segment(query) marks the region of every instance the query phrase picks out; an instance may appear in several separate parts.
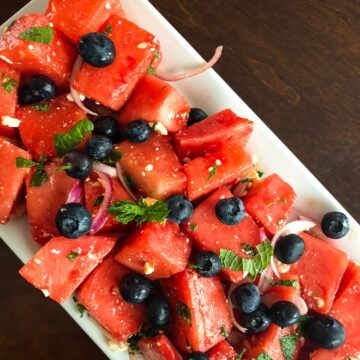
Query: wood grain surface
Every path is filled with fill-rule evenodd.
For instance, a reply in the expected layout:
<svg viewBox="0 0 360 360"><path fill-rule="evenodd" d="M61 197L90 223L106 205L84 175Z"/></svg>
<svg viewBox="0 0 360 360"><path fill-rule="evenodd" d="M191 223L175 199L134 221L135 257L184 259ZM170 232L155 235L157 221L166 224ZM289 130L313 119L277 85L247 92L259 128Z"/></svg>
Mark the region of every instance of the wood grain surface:
<svg viewBox="0 0 360 360"><path fill-rule="evenodd" d="M194 47L206 58L210 57L216 45L223 44L225 48L223 57L216 68L219 73L242 98L269 126L351 213L360 221L360 81L360 2L356 0L195 0L152 0L152 2ZM4 244L0 242L0 359L25 360L106 359L102 353L59 306L50 301L20 278L17 272L22 264ZM1 0L0 13L0 24L28 1L25 0Z"/></svg>

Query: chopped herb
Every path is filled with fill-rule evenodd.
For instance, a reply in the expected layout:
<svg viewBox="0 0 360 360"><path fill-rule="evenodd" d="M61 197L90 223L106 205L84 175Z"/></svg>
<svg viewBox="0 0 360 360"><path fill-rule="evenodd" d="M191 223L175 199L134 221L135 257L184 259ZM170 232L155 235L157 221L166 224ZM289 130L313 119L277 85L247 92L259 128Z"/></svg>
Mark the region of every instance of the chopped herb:
<svg viewBox="0 0 360 360"><path fill-rule="evenodd" d="M69 164L65 165L64 165L60 167L55 171L58 172L59 172L72 169L72 166Z"/></svg>
<svg viewBox="0 0 360 360"><path fill-rule="evenodd" d="M43 170L37 169L32 177L31 181L30 182L30 187L38 187L45 183L49 178L48 179L48 175L45 170Z"/></svg>
<svg viewBox="0 0 360 360"><path fill-rule="evenodd" d="M17 168L21 168L37 166L40 164L38 163L33 161L22 157L16 157L16 166Z"/></svg>
<svg viewBox="0 0 360 360"><path fill-rule="evenodd" d="M264 176L264 172L260 170L255 171L257 172L257 176L260 178L262 178Z"/></svg>
<svg viewBox="0 0 360 360"><path fill-rule="evenodd" d="M80 317L83 318L85 313L86 313L87 310L85 306L78 302L76 298L74 297L73 296L73 301L74 301L80 314Z"/></svg>
<svg viewBox="0 0 360 360"><path fill-rule="evenodd" d="M103 161L105 164L112 165L116 164L122 157L123 154L119 151L114 149L107 158Z"/></svg>
<svg viewBox="0 0 360 360"><path fill-rule="evenodd" d="M21 157L17 157L16 160L16 167L19 168L36 167L36 171L34 173L30 182L30 187L38 187L40 186L48 180L48 175L46 172L45 167L45 163L47 159L45 155L42 155L39 162L35 162L31 160Z"/></svg>
<svg viewBox="0 0 360 360"><path fill-rule="evenodd" d="M188 227L189 230L192 231L196 231L198 226L195 224L189 224Z"/></svg>
<svg viewBox="0 0 360 360"><path fill-rule="evenodd" d="M216 162L212 165L211 169L210 173L209 171L208 180L209 180L213 177L214 177L216 173L218 168L218 164Z"/></svg>
<svg viewBox="0 0 360 360"><path fill-rule="evenodd" d="M102 203L104 199L104 195L99 195L101 196L98 196L93 204L93 207L99 207Z"/></svg>
<svg viewBox="0 0 360 360"><path fill-rule="evenodd" d="M245 243L241 243L241 246L247 254L253 257L256 255L256 250L251 246Z"/></svg>
<svg viewBox="0 0 360 360"><path fill-rule="evenodd" d="M36 104L32 105L32 107L33 108L39 111L44 112L48 112L50 110L50 106L47 104Z"/></svg>
<svg viewBox="0 0 360 360"><path fill-rule="evenodd" d="M235 360L242 360L244 355L245 355L245 354L247 350L246 348L243 348L234 359Z"/></svg>
<svg viewBox="0 0 360 360"><path fill-rule="evenodd" d="M275 200L270 201L267 203L266 204L267 207L269 207L275 204L277 200L278 199L273 199Z"/></svg>
<svg viewBox="0 0 360 360"><path fill-rule="evenodd" d="M127 175L125 175L124 178L126 185L131 189L135 188L134 187L134 183L131 177Z"/></svg>
<svg viewBox="0 0 360 360"><path fill-rule="evenodd" d="M6 26L6 31L10 30L14 25L15 24L17 20L12 21L9 25Z"/></svg>
<svg viewBox="0 0 360 360"><path fill-rule="evenodd" d="M287 202L286 198L282 196L279 201L284 204L288 203Z"/></svg>
<svg viewBox="0 0 360 360"><path fill-rule="evenodd" d="M229 335L229 331L228 333L225 329L225 326L223 325L220 330L220 334L224 337L227 338Z"/></svg>
<svg viewBox="0 0 360 360"><path fill-rule="evenodd" d="M177 310L178 315L180 315L190 326L192 323L192 321L191 312L188 306L185 304L179 301L178 303Z"/></svg>
<svg viewBox="0 0 360 360"><path fill-rule="evenodd" d="M277 226L281 226L285 221L285 219L279 219L277 223Z"/></svg>
<svg viewBox="0 0 360 360"><path fill-rule="evenodd" d="M107 24L105 29L105 33L107 34L111 34L112 30L112 25L111 24Z"/></svg>
<svg viewBox="0 0 360 360"><path fill-rule="evenodd" d="M200 266L198 265L193 264L189 263L187 265L188 268L196 270L196 269L200 269Z"/></svg>
<svg viewBox="0 0 360 360"><path fill-rule="evenodd" d="M273 254L273 250L270 242L267 240L256 246L257 254L253 258L249 259L243 258L239 256L230 250L224 249L220 249L220 258L223 269L228 269L234 271L248 271L250 278L255 278L260 273L265 270L270 263L271 258Z"/></svg>
<svg viewBox="0 0 360 360"><path fill-rule="evenodd" d="M243 183L252 183L253 181L254 180L250 178L246 178L240 181Z"/></svg>
<svg viewBox="0 0 360 360"><path fill-rule="evenodd" d="M294 355L299 337L299 335L286 335L281 338L280 341L282 351L286 360L293 360Z"/></svg>
<svg viewBox="0 0 360 360"><path fill-rule="evenodd" d="M147 73L151 75L156 75L156 73L155 69L151 66L149 68L148 66Z"/></svg>
<svg viewBox="0 0 360 360"><path fill-rule="evenodd" d="M260 354L255 360L272 360L271 357L266 353L264 352Z"/></svg>
<svg viewBox="0 0 360 360"><path fill-rule="evenodd" d="M155 58L150 65L147 70L147 73L153 75L157 74L156 73L155 68L154 70L154 65L160 57L160 54L158 49L156 47L154 51L154 56Z"/></svg>
<svg viewBox="0 0 360 360"><path fill-rule="evenodd" d="M125 200L120 201L116 202L111 206L108 209L109 214L115 218L119 222L125 224L134 221L138 224L145 222L163 222L166 218L168 214L169 210L167 204L161 201L156 201L153 205L148 205L142 198L136 202Z"/></svg>
<svg viewBox="0 0 360 360"><path fill-rule="evenodd" d="M2 84L1 82L1 87L4 89L7 94L11 94L15 89L18 83L17 82L17 81L9 76L7 76L3 73L2 72L1 76L3 80Z"/></svg>
<svg viewBox="0 0 360 360"><path fill-rule="evenodd" d="M275 286L283 286L294 287L295 289L300 290L300 284L298 280L280 280L278 281L272 281L272 283L271 284Z"/></svg>
<svg viewBox="0 0 360 360"><path fill-rule="evenodd" d="M35 26L33 27L28 29L18 35L18 39L20 39L24 40L28 42L34 42L49 45L51 44L54 37L54 32L52 28L53 27L48 26L42 27Z"/></svg>
<svg viewBox="0 0 360 360"><path fill-rule="evenodd" d="M67 255L67 258L72 261L74 261L79 255L79 253L71 251L69 255Z"/></svg>
<svg viewBox="0 0 360 360"><path fill-rule="evenodd" d="M72 150L82 142L84 138L84 136L93 131L94 127L93 123L89 120L85 118L73 126L68 132L60 134L56 134L54 137L55 147L56 152L59 157L61 157Z"/></svg>
<svg viewBox="0 0 360 360"><path fill-rule="evenodd" d="M141 339L136 335L134 335L127 339L129 354L131 355L135 355L140 349L138 345L138 341Z"/></svg>
<svg viewBox="0 0 360 360"><path fill-rule="evenodd" d="M157 124L155 121L153 124L152 122L151 129L153 131L155 131L155 129L157 125Z"/></svg>

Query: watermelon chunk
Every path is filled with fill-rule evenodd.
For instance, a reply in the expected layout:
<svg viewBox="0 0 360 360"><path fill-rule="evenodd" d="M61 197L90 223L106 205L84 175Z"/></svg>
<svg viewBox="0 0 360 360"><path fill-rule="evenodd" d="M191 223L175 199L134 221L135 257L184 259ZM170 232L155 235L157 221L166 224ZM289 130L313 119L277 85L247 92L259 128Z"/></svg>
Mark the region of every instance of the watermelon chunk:
<svg viewBox="0 0 360 360"><path fill-rule="evenodd" d="M53 38L50 44L28 41L19 38L20 34L34 27L47 27L51 26L49 19L45 16L41 14L32 14L23 16L16 20L12 26L5 31L0 42L0 56L7 60L15 69L25 75L43 74L49 77L61 88L66 88L69 83L71 70L76 56L75 49L67 43L56 29L52 28L53 34Z"/></svg>
<svg viewBox="0 0 360 360"><path fill-rule="evenodd" d="M223 340L223 341L214 346L207 354L209 358L209 360L233 360L236 358L237 354L234 348L225 340Z"/></svg>
<svg viewBox="0 0 360 360"><path fill-rule="evenodd" d="M216 150L219 145L231 141L241 142L245 144L253 130L254 125L252 121L238 117L231 109L226 109L209 117L201 122L196 123L182 131L175 136L175 148L181 159L188 157L193 158L206 155L208 153Z"/></svg>
<svg viewBox="0 0 360 360"><path fill-rule="evenodd" d="M296 263L291 266L291 273L298 275L301 287L302 296L307 304L309 309L320 313L326 313L330 310L339 287L342 278L346 270L349 260L348 255L323 241L316 238L306 233L299 234L303 239L305 243L305 253Z"/></svg>
<svg viewBox="0 0 360 360"><path fill-rule="evenodd" d="M106 26L111 26L111 32L109 36L114 42L117 52L116 58L113 64L105 68L100 69L84 64L73 84L74 88L87 97L99 102L115 111L119 110L128 99L133 90L141 78L145 75L148 68L155 59L155 50L159 48L159 44L153 35L142 29L135 24L123 18L117 16L113 16L106 22Z"/></svg>
<svg viewBox="0 0 360 360"><path fill-rule="evenodd" d="M25 146L35 157L39 158L42 154L46 154L48 157L52 157L56 155L54 145L54 135L67 132L73 126L78 122L86 117L86 114L74 103L68 100L65 94L64 95L43 103L49 105L49 110L45 112L36 109L32 106L23 107L18 110L17 115L21 122L19 128L22 141Z"/></svg>
<svg viewBox="0 0 360 360"><path fill-rule="evenodd" d="M89 314L103 326L111 335L116 340L122 342L127 341L128 338L138 332L145 318L145 313L143 305L133 305L124 301L119 292L119 284L121 280L129 271L117 262L111 254L95 270L85 281L80 288L77 295L77 300L88 310Z"/></svg>
<svg viewBox="0 0 360 360"><path fill-rule="evenodd" d="M186 225L186 229L194 240L194 244L201 250L210 251L220 254L220 248L231 250L241 257L249 257L241 244L246 244L254 247L260 243L260 235L259 228L249 216L245 217L242 222L237 225L231 226L226 225L220 222L216 216L215 211L215 206L220 199L232 197L232 193L227 188L223 187L217 190L211 195L196 207L190 220ZM228 270L222 270L222 274L228 280L236 282L243 278L243 272L236 272Z"/></svg>
<svg viewBox="0 0 360 360"><path fill-rule="evenodd" d="M98 206L96 203L100 197L104 195L105 190L98 180L98 176L96 173L92 173L90 177L86 179L84 183L85 199L85 203L87 208L90 212L93 218L95 217L98 211L100 204ZM113 189L113 195L111 203L122 200L133 200L128 193L121 184L117 178L111 178ZM107 219L105 223L100 232L104 233L119 232L129 227L120 223L113 218L109 215L107 215Z"/></svg>
<svg viewBox="0 0 360 360"><path fill-rule="evenodd" d="M30 182L35 170L31 170L27 176L26 181L27 194L26 199L26 204L29 222L34 240L41 245L43 245L54 237L59 235L55 225L55 219L57 211L63 204L67 203L71 191L78 182L77 180L66 175L64 171L58 172L57 170L61 165L51 164L44 166L49 178L50 179L40 186L38 187L31 187Z"/></svg>
<svg viewBox="0 0 360 360"><path fill-rule="evenodd" d="M12 120L8 118L14 118L17 105L17 93L20 80L20 73L12 68L11 66L1 59L0 60L0 136L15 137L17 133L16 127L10 127L9 124Z"/></svg>
<svg viewBox="0 0 360 360"><path fill-rule="evenodd" d="M190 109L189 105L183 96L171 85L153 75L146 75L139 83L128 101L122 110L119 117L119 122L123 127L131 121L140 119L149 122L161 122L170 133L175 133L186 127Z"/></svg>
<svg viewBox="0 0 360 360"><path fill-rule="evenodd" d="M120 249L115 258L123 265L135 271L146 275L151 279L156 279L167 278L182 271L186 268L191 249L191 245L187 236L181 233L177 224L168 221L164 224L156 223L146 223L139 228L124 242L122 242Z"/></svg>
<svg viewBox="0 0 360 360"><path fill-rule="evenodd" d="M30 155L24 150L16 146L6 139L7 138L0 137L0 212L0 224L5 224L8 220L13 210L24 182L28 169L26 168L16 168L16 157L22 157L27 159L31 159Z"/></svg>
<svg viewBox="0 0 360 360"><path fill-rule="evenodd" d="M194 200L207 194L221 186L228 184L241 177L253 166L251 158L242 145L235 143L227 143L221 145L216 152L207 155L203 157L199 157L190 161L184 165L184 171L188 180L188 185L187 187L189 199Z"/></svg>
<svg viewBox="0 0 360 360"><path fill-rule="evenodd" d="M186 178L183 171L183 167L175 153L172 145L170 137L153 134L148 141L141 144L135 144L128 141L124 141L116 147L123 155L120 161L120 164L125 172L129 175L139 191L142 195L152 197L159 200L162 200L174 194L184 193L186 186Z"/></svg>
<svg viewBox="0 0 360 360"><path fill-rule="evenodd" d="M54 238L41 248L31 260L21 268L19 272L21 276L34 286L44 292L44 294L59 303L64 303L92 271L114 247L117 239L113 237L105 236L85 236L74 240L61 237Z"/></svg>
<svg viewBox="0 0 360 360"><path fill-rule="evenodd" d="M69 12L69 4L67 0L50 0L48 6L46 13L47 16L57 29L61 30L74 44L77 44L81 36L89 33L98 31L108 18L113 15L125 16L119 0L76 0L71 1L71 9Z"/></svg>
<svg viewBox="0 0 360 360"><path fill-rule="evenodd" d="M278 231L286 223L289 213L293 210L293 205L296 195L292 187L280 178L277 174L273 174L258 182L252 187L244 198L245 207L248 213L257 220L272 234Z"/></svg>
<svg viewBox="0 0 360 360"><path fill-rule="evenodd" d="M220 280L216 277L209 278L201 277L197 272L187 269L183 272L161 281L163 291L169 302L173 321L170 326L170 337L180 350L188 352L192 350L205 352L223 340L222 329L227 332L231 331L232 325L228 307L223 289Z"/></svg>
<svg viewBox="0 0 360 360"><path fill-rule="evenodd" d="M165 335L159 335L153 338L144 338L138 341L138 345L141 352L145 360L182 360L182 357L175 348L170 341Z"/></svg>

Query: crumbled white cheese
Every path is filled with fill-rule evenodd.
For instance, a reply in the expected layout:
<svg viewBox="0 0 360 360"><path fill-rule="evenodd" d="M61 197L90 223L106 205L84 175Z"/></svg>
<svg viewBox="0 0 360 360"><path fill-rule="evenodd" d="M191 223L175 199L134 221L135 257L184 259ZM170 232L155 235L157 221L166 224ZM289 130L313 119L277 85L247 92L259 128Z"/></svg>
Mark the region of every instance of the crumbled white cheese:
<svg viewBox="0 0 360 360"><path fill-rule="evenodd" d="M41 290L43 293L45 297L49 297L49 291L46 289L41 289Z"/></svg>
<svg viewBox="0 0 360 360"><path fill-rule="evenodd" d="M211 172L215 169L213 167L209 167L208 170L210 172Z"/></svg>
<svg viewBox="0 0 360 360"><path fill-rule="evenodd" d="M85 96L81 94L80 93L79 97L81 101L84 101L85 100Z"/></svg>
<svg viewBox="0 0 360 360"><path fill-rule="evenodd" d="M223 163L218 159L215 161L215 164L219 166L220 165Z"/></svg>
<svg viewBox="0 0 360 360"><path fill-rule="evenodd" d="M160 134L161 135L168 135L168 131L164 125L160 122L157 122L155 125L154 131Z"/></svg>
<svg viewBox="0 0 360 360"><path fill-rule="evenodd" d="M152 164L148 164L147 166L146 164L145 171L151 172L149 171L151 171L155 168L154 167Z"/></svg>
<svg viewBox="0 0 360 360"><path fill-rule="evenodd" d="M314 299L316 303L318 308L320 308L324 307L325 303L323 299L318 297L314 297Z"/></svg>
<svg viewBox="0 0 360 360"><path fill-rule="evenodd" d="M155 271L155 267L149 262L145 262L143 270L144 270L144 274L146 275L150 275L151 274Z"/></svg>
<svg viewBox="0 0 360 360"><path fill-rule="evenodd" d="M66 96L69 101L74 102L74 100L71 94L72 93L68 93Z"/></svg>
<svg viewBox="0 0 360 360"><path fill-rule="evenodd" d="M137 46L137 48L142 49L146 49L147 48L149 44L146 42L142 42L143 43L139 43Z"/></svg>
<svg viewBox="0 0 360 360"><path fill-rule="evenodd" d="M35 257L34 262L39 265L40 263L41 265L41 260L37 258L36 259Z"/></svg>
<svg viewBox="0 0 360 360"><path fill-rule="evenodd" d="M28 48L31 50L35 49L34 48L34 46L30 44L29 46L28 44Z"/></svg>
<svg viewBox="0 0 360 360"><path fill-rule="evenodd" d="M60 250L54 249L53 248L50 252L54 254L60 254Z"/></svg>
<svg viewBox="0 0 360 360"><path fill-rule="evenodd" d="M9 127L15 128L19 127L20 123L20 120L16 118L13 118L9 116L4 115L3 117L2 115L2 124Z"/></svg>
<svg viewBox="0 0 360 360"><path fill-rule="evenodd" d="M13 62L9 59L6 57L2 55L0 55L0 59L2 59L9 64L13 64Z"/></svg>
<svg viewBox="0 0 360 360"><path fill-rule="evenodd" d="M111 351L115 352L124 351L128 349L128 343L126 342L118 342L114 340L109 340L108 343L108 345Z"/></svg>
<svg viewBox="0 0 360 360"><path fill-rule="evenodd" d="M105 7L107 10L111 9L111 5L108 1L105 6Z"/></svg>

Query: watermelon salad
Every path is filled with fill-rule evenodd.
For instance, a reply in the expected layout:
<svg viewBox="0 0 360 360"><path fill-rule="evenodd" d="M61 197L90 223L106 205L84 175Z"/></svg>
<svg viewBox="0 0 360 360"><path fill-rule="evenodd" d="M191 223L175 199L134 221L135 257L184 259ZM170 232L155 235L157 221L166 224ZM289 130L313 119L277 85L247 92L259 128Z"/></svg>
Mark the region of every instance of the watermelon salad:
<svg viewBox="0 0 360 360"><path fill-rule="evenodd" d="M360 266L351 261L348 255L332 245L349 233L349 220L345 214L335 211L325 214L320 223L294 214L295 190L277 174L264 174L245 148L255 125L227 108L209 116L205 109L193 108L171 83L200 73L212 67L220 57L222 48L218 48L209 62L186 73L166 74L157 69L162 59L161 45L155 36L127 19L118 0L50 0L46 13L23 15L7 27L0 40L0 221L3 225L20 214L24 203L33 237L41 248L20 271L20 275L54 301L61 303L72 297L82 316L90 316L100 324L112 350L128 350L133 360L142 355L146 360L294 360L298 359L327 360L360 359L360 326L356 320L360 309Z"/></svg>

